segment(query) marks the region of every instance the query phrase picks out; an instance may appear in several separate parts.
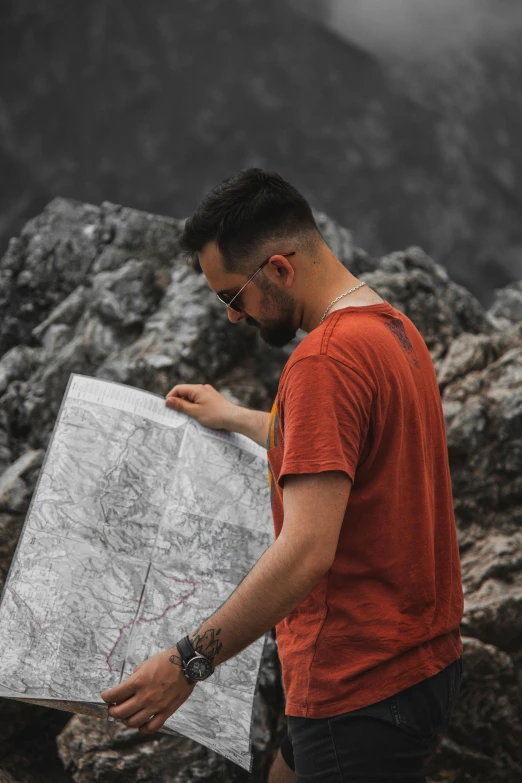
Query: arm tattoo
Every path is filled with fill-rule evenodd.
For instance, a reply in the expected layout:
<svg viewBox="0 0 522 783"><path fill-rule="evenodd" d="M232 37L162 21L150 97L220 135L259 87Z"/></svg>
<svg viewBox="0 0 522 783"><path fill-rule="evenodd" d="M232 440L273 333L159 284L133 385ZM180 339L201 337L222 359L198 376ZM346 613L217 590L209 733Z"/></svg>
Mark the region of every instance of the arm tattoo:
<svg viewBox="0 0 522 783"><path fill-rule="evenodd" d="M205 633L201 635L199 631L194 633L189 636L195 650L204 655L212 662L213 662L215 656L219 653L222 648L222 642L217 638L221 632L221 629L212 629L205 630Z"/></svg>
<svg viewBox="0 0 522 783"><path fill-rule="evenodd" d="M169 661L173 664L182 667L182 662L180 657L178 653L174 653L169 657Z"/></svg>

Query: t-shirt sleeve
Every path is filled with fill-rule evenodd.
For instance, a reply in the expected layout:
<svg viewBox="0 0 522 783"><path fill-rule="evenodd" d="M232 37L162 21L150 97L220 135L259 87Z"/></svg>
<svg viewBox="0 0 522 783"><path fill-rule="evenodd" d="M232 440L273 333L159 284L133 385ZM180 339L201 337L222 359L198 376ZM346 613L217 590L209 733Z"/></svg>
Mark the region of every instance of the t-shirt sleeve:
<svg viewBox="0 0 522 783"><path fill-rule="evenodd" d="M284 401L282 424L284 443L284 455L278 482L282 486L285 475L315 473L334 470L345 471L353 482L358 464L363 453L368 433L373 397L371 387L355 370L326 355L307 357L296 362L289 371L285 380Z"/></svg>

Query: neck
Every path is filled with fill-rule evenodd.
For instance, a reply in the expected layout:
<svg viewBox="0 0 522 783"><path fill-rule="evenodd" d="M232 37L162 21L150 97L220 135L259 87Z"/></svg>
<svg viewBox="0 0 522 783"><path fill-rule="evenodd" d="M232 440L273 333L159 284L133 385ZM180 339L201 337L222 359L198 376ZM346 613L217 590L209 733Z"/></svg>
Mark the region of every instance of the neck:
<svg viewBox="0 0 522 783"><path fill-rule="evenodd" d="M329 250L329 257L325 258L310 275L303 303L300 328L308 333L318 326L327 307L339 296L346 291L358 285L361 281L349 272ZM364 291L364 287L345 298L339 301L329 312L347 305L352 296L357 296L360 291Z"/></svg>

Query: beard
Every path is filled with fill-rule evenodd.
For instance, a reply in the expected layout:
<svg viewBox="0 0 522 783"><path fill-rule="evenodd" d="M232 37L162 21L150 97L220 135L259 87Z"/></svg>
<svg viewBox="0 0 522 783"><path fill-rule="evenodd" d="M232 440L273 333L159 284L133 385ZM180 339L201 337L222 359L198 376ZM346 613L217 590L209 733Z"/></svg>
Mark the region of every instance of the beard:
<svg viewBox="0 0 522 783"><path fill-rule="evenodd" d="M263 292L262 307L268 313L277 312L275 316L268 316L259 321L249 316L245 319L248 324L257 327L264 342L273 347L279 348L284 346L293 340L297 333L297 328L294 324L294 300L290 295L269 284L262 287Z"/></svg>

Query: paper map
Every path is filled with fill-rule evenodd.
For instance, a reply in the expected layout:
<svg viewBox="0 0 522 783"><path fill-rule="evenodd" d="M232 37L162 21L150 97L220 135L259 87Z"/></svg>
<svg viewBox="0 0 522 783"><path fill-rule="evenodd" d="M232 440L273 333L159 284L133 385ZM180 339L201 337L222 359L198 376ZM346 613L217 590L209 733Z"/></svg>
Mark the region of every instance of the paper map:
<svg viewBox="0 0 522 783"><path fill-rule="evenodd" d="M66 709L82 711L81 706L106 711L100 693L127 678L139 662L174 645L177 640L194 630L223 603L272 542L272 525L266 475L266 451L245 437L204 428L185 415L167 408L163 397L122 385L78 375L71 376L2 596L0 607L0 697L67 702ZM218 668L208 680L198 684L189 699L165 724L165 728L193 739L251 771L251 731L253 702L264 641L260 640Z"/></svg>

